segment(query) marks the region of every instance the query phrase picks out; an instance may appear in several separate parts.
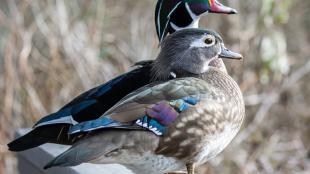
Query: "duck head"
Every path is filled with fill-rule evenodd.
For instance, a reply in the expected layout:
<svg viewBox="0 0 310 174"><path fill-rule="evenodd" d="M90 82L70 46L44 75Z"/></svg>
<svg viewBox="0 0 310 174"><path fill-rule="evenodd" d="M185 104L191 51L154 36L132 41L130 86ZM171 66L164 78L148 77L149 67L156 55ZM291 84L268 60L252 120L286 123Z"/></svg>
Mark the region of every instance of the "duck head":
<svg viewBox="0 0 310 174"><path fill-rule="evenodd" d="M158 56L154 63L153 70L152 68L153 76L157 79L166 80L172 75L180 74L184 75L189 74L196 74L196 75L204 73L210 68L210 62L220 58L233 59L239 60L242 59L242 55L238 53L231 51L225 47L222 39L219 34L211 30L203 29L183 29L176 32L170 35L165 38L161 45L161 51Z"/></svg>
<svg viewBox="0 0 310 174"><path fill-rule="evenodd" d="M156 7L155 14L155 20L157 33L160 41L162 41L165 36L169 33L172 33L178 30L186 28L198 28L199 19L203 15L209 13L236 14L237 12L235 9L225 6L217 0L158 0Z"/></svg>

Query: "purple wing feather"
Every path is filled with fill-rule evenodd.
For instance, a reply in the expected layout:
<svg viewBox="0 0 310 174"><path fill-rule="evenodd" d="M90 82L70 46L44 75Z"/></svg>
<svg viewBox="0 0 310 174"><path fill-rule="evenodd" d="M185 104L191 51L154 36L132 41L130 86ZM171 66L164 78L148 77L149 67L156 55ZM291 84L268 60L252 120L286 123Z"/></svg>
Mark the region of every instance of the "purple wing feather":
<svg viewBox="0 0 310 174"><path fill-rule="evenodd" d="M120 122L107 117L103 117L90 121L83 122L73 126L69 129L69 134L74 134L93 131L95 130L112 128L115 129L124 129L147 130L151 131L157 135L162 135L165 131L166 127L170 125L178 117L179 113L187 109L191 106L197 104L199 100L191 97L187 97L183 99L175 100L169 102L160 102L156 104L151 108L146 109L146 114L141 116L137 120L129 122Z"/></svg>

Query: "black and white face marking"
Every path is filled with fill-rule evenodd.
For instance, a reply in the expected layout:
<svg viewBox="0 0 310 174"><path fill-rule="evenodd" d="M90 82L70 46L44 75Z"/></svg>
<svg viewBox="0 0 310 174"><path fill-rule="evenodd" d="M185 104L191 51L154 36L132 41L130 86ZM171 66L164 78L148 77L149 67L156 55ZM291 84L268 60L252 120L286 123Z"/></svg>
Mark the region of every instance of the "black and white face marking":
<svg viewBox="0 0 310 174"><path fill-rule="evenodd" d="M192 21L188 26L184 27L180 27L176 25L172 22L170 22L171 27L176 31L186 28L198 28L199 26L199 20L201 15L199 16L194 13L190 8L189 4L187 3L185 3L185 6L188 13L192 19Z"/></svg>
<svg viewBox="0 0 310 174"><path fill-rule="evenodd" d="M168 15L169 19L171 15L175 10L182 2L179 2L172 10ZM170 21L170 25L173 27L174 26L177 28L180 28L178 27L174 24L171 22ZM166 30L166 29L168 25L168 23L167 23L164 30ZM160 25L160 18L158 18L158 22ZM174 28L177 32L179 29L176 29Z"/></svg>

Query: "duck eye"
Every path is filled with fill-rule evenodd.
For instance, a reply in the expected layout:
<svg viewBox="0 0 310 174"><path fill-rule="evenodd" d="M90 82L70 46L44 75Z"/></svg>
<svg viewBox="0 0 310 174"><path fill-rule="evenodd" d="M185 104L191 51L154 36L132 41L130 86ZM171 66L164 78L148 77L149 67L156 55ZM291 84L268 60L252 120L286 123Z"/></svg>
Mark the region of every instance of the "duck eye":
<svg viewBox="0 0 310 174"><path fill-rule="evenodd" d="M215 38L213 36L209 35L205 38L204 43L205 41L205 45L206 44L209 46L213 45L215 42Z"/></svg>

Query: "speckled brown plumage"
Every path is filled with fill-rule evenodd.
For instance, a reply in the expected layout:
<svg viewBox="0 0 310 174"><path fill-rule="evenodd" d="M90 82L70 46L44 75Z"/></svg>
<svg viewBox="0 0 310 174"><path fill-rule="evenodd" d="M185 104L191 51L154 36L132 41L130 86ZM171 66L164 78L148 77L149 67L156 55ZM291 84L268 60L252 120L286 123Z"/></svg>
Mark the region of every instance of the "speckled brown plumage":
<svg viewBox="0 0 310 174"><path fill-rule="evenodd" d="M241 92L240 92L239 88L232 78L220 71L212 69L199 77L207 82L204 84L195 84L195 86L205 91L206 100L202 101L194 107L182 113L171 127L169 127L168 131L160 141L159 147L156 149L156 153L174 157L181 159L194 160L196 155L201 151L203 145L203 141L209 137L223 132L226 125L231 124L236 131L240 128L244 114L244 105ZM233 130L231 133L234 134Z"/></svg>

